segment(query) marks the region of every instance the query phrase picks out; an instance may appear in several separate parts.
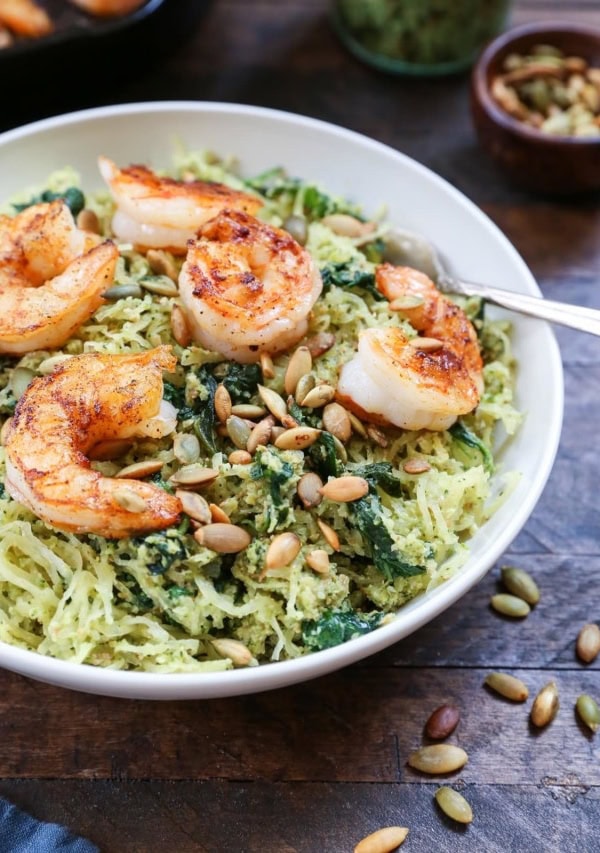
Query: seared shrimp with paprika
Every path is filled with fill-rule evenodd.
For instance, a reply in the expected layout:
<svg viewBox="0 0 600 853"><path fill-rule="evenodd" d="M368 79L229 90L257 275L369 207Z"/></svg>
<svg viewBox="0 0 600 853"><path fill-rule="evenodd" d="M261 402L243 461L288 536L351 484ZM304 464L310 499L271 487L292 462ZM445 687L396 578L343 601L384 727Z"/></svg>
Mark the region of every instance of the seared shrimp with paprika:
<svg viewBox="0 0 600 853"><path fill-rule="evenodd" d="M0 353L21 354L40 349L59 348L103 303L102 293L112 284L118 255L117 247L109 241L98 245L98 238L77 228L69 209L62 201L32 205L13 218L0 216Z"/></svg>
<svg viewBox="0 0 600 853"><path fill-rule="evenodd" d="M169 348L165 346L141 353L124 355L84 354L63 361L52 374L34 380L20 399L5 435L6 471L5 485L10 495L44 521L60 529L77 533L93 533L109 538L124 538L167 527L177 521L181 506L179 499L157 486L140 480L110 478L93 469L86 455L99 441L144 436L159 438L172 432L176 425L176 409L162 398L163 391L162 372L175 370L176 361Z"/></svg>
<svg viewBox="0 0 600 853"><path fill-rule="evenodd" d="M421 335L411 339L399 328L366 329L360 333L357 353L341 370L337 388L339 400L361 418L383 425L392 425L411 430L444 430L450 427L458 417L471 411L478 405L483 388L483 366L475 329L462 309L444 296L427 276L414 269L383 264L376 269L376 287L390 302L390 308L401 312Z"/></svg>
<svg viewBox="0 0 600 853"><path fill-rule="evenodd" d="M254 215L262 205L262 201L257 197L231 188L223 184L201 181L181 181L159 176L143 165L134 165L120 170L110 159L101 156L98 161L101 174L108 185L117 207L112 222L112 231L119 240L133 243L137 247L143 250L154 248L168 249L176 254L185 254L188 241L195 236L201 227L225 208L241 210Z"/></svg>
<svg viewBox="0 0 600 853"><path fill-rule="evenodd" d="M307 330L309 314L322 289L321 276L309 253L298 244L287 232L262 222L242 211L226 210L206 224L201 231L198 239L191 244L179 278L179 287L182 304L193 339L204 347L221 353L228 358L242 363L258 361L263 350L273 355L288 349L303 337Z"/></svg>

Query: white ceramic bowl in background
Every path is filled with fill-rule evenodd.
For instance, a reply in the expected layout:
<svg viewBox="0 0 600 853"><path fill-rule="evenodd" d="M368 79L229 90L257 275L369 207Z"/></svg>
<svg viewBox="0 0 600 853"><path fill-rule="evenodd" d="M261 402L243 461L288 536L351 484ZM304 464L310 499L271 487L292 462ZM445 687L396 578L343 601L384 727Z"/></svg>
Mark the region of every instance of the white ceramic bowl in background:
<svg viewBox="0 0 600 853"><path fill-rule="evenodd" d="M68 164L80 171L86 191L102 187L95 160L101 152L122 165L141 162L157 167L168 167L175 137L191 148L209 148L221 154L237 156L243 174L253 174L274 166L284 166L291 174L319 182L329 193L345 196L361 204L368 213L387 203L390 222L429 237L449 262L452 270L465 278L536 295L540 292L525 264L496 226L474 205L442 179L414 161L388 147L347 130L307 118L260 108L225 104L186 102L163 102L101 108L46 120L0 135L0 185L3 199L31 185L43 183L49 172ZM513 495L471 541L471 555L465 567L447 583L404 606L393 623L340 646L304 657L249 669L205 674L158 674L116 671L54 660L0 642L0 666L46 682L88 692L134 698L173 699L221 697L273 689L323 675L386 648L434 618L476 584L516 536L532 512L550 472L560 436L563 401L562 369L558 348L550 327L539 321L513 315L515 353L518 360L517 403L527 416L519 433L505 451L502 461L505 470L519 470L523 476Z"/></svg>

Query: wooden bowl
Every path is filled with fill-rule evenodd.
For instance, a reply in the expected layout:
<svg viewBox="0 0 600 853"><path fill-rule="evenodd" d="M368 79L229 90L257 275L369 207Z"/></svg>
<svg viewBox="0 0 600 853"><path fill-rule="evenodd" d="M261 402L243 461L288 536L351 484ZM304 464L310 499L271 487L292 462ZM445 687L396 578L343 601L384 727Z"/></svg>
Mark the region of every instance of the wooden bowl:
<svg viewBox="0 0 600 853"><path fill-rule="evenodd" d="M553 45L569 56L577 56L586 59L590 65L600 67L600 29L560 23L528 24L511 30L492 41L482 53L473 70L471 81L471 107L474 124L482 145L511 180L522 187L547 194L562 195L600 190L600 138L552 136L526 125L503 110L491 95L491 82L502 71L505 57L512 53L526 54L537 44Z"/></svg>

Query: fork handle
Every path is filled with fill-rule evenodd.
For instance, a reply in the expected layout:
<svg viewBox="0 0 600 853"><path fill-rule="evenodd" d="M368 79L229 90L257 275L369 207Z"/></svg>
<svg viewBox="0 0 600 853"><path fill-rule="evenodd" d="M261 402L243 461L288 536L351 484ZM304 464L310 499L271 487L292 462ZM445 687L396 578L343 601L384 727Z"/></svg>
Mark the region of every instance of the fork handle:
<svg viewBox="0 0 600 853"><path fill-rule="evenodd" d="M480 296L500 306L514 311L595 335L600 337L600 310L586 307L578 306L514 292L453 278L445 275L440 283L441 289L468 296Z"/></svg>

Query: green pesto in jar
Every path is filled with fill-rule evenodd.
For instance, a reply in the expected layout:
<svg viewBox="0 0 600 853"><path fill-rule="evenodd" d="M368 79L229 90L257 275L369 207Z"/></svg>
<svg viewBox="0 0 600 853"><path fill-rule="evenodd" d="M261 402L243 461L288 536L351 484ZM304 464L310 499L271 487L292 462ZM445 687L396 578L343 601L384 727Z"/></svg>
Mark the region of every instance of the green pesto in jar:
<svg viewBox="0 0 600 853"><path fill-rule="evenodd" d="M390 72L425 75L450 73L469 67L484 44L504 27L511 4L509 0L336 0L333 17L334 26L346 46L363 61Z"/></svg>

